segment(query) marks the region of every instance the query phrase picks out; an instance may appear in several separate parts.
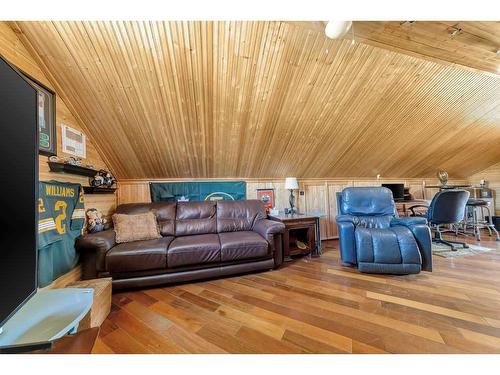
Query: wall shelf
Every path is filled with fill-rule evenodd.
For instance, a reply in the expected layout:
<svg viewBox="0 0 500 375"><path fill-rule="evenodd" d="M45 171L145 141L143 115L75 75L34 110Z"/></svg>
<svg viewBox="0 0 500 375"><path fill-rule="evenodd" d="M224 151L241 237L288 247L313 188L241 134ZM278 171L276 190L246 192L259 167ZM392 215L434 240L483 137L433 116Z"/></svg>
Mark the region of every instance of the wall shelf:
<svg viewBox="0 0 500 375"><path fill-rule="evenodd" d="M116 190L116 188L95 187L89 186L84 186L83 189L85 194L113 194Z"/></svg>
<svg viewBox="0 0 500 375"><path fill-rule="evenodd" d="M98 172L97 170L90 168L74 165L66 163L48 161L49 167L52 172L65 173L73 174L90 177L94 177Z"/></svg>

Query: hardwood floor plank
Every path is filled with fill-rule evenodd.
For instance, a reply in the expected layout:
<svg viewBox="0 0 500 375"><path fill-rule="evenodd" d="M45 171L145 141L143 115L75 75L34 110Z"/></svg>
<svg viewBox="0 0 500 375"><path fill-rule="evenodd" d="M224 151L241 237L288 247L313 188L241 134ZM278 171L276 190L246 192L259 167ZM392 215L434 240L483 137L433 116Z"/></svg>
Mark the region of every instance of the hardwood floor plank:
<svg viewBox="0 0 500 375"><path fill-rule="evenodd" d="M403 276L362 274L357 269L340 266L338 241L325 241L324 254L319 258L298 258L273 271L141 290L126 291L113 294L112 311L101 327L93 353L500 353L500 243L486 238L479 245L498 249L491 252L471 257L451 258L434 257L434 272ZM471 239L465 239L471 243L477 243Z"/></svg>
<svg viewBox="0 0 500 375"><path fill-rule="evenodd" d="M122 307L122 309L128 312L142 321L157 332L166 332L174 323L165 316L157 313L151 309L145 306L135 300Z"/></svg>
<svg viewBox="0 0 500 375"><path fill-rule="evenodd" d="M240 339L233 336L221 330L214 326L208 325L198 330L197 334L209 342L221 348L225 351L229 353L239 354L243 353L252 354L257 354L262 353L263 348L257 348Z"/></svg>
<svg viewBox="0 0 500 375"><path fill-rule="evenodd" d="M371 275L352 272L346 272L345 270L329 269L328 268L327 272L333 274L345 277L354 278L371 282L380 283L388 285L392 285L409 289L416 290L428 293L442 295L448 297L470 301L470 297L463 293L457 293L451 290L447 290L439 287L429 287L420 285L416 283L416 280L396 279L388 278L384 279L379 277L374 277Z"/></svg>
<svg viewBox="0 0 500 375"><path fill-rule="evenodd" d="M306 353L303 349L291 343L284 341L278 340L267 335L261 332L246 326L242 326L238 332L237 331L236 337L242 340L249 345L252 345L258 352L268 354L284 354L291 353L295 354Z"/></svg>
<svg viewBox="0 0 500 375"><path fill-rule="evenodd" d="M459 330L464 337L468 340L479 344L486 345L496 350L496 351L500 351L500 338L495 337L471 331L465 329L459 328Z"/></svg>
<svg viewBox="0 0 500 375"><path fill-rule="evenodd" d="M367 292L367 298L370 298L394 303L412 307L423 310L459 319L465 320L476 323L483 324L487 324L486 320L479 316L472 314L454 310L430 304L423 303L415 301L378 293L371 292Z"/></svg>
<svg viewBox="0 0 500 375"><path fill-rule="evenodd" d="M335 353L344 354L349 352L343 351L322 342L290 330L285 330L283 337L283 341L291 343L305 351L309 353L322 354L330 354Z"/></svg>
<svg viewBox="0 0 500 375"><path fill-rule="evenodd" d="M98 338L96 341L92 350L92 354L115 354L115 352L103 342L101 338Z"/></svg>
<svg viewBox="0 0 500 375"><path fill-rule="evenodd" d="M120 329L126 332L136 340L146 347L147 352L160 354L163 353L186 353L180 346L176 345L167 339L143 322L124 310L122 310L113 315L112 320L118 325Z"/></svg>
<svg viewBox="0 0 500 375"><path fill-rule="evenodd" d="M283 337L284 331L283 327L278 326L268 322L265 320L255 316L250 313L240 311L229 306L222 306L218 308L217 313L222 316L229 319L239 322L242 326L246 326L269 336L279 340Z"/></svg>
<svg viewBox="0 0 500 375"><path fill-rule="evenodd" d="M151 353L146 346L141 343L132 336L120 328L119 328L101 338L102 340L113 352L121 354L142 354Z"/></svg>

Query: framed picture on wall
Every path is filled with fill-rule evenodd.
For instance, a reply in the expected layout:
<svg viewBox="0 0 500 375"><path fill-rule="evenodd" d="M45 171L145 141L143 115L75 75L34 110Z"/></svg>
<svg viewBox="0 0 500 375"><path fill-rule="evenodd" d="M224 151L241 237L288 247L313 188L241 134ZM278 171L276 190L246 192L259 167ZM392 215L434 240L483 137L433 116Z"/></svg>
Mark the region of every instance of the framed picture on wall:
<svg viewBox="0 0 500 375"><path fill-rule="evenodd" d="M257 189L257 199L261 200L265 205L267 211L275 207L275 200L274 189Z"/></svg>
<svg viewBox="0 0 500 375"><path fill-rule="evenodd" d="M32 86L37 90L37 101L39 137L39 153L48 156L55 156L57 153L57 149L56 112L56 98L55 93L35 79L7 61L4 57L1 58L5 61L27 81Z"/></svg>
<svg viewBox="0 0 500 375"><path fill-rule="evenodd" d="M38 118L39 138L39 153L48 156L52 156L57 154L57 142L56 138L57 136L55 116L56 111L55 102L55 93L31 78L25 75L26 78L37 91Z"/></svg>

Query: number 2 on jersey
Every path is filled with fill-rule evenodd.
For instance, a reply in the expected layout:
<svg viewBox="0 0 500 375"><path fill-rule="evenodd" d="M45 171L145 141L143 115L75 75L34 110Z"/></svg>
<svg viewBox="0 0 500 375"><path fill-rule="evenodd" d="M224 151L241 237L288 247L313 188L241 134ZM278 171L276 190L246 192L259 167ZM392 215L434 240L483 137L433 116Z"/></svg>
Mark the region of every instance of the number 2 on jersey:
<svg viewBox="0 0 500 375"><path fill-rule="evenodd" d="M66 218L66 213L67 203L63 201L57 201L54 206L54 210L60 214L55 217L56 231L61 235L66 233L66 223L64 222Z"/></svg>

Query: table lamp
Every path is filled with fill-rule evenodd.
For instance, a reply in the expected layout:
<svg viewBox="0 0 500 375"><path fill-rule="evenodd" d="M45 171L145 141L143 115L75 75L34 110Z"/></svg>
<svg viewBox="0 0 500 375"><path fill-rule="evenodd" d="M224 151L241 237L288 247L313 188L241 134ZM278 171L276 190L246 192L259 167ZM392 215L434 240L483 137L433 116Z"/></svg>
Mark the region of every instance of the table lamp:
<svg viewBox="0 0 500 375"><path fill-rule="evenodd" d="M297 178L293 177L286 177L285 182L285 189L291 190L290 191L290 195L289 199L290 207L290 211L292 215L295 213L294 206L294 199L293 190L299 189L298 188L298 183Z"/></svg>

